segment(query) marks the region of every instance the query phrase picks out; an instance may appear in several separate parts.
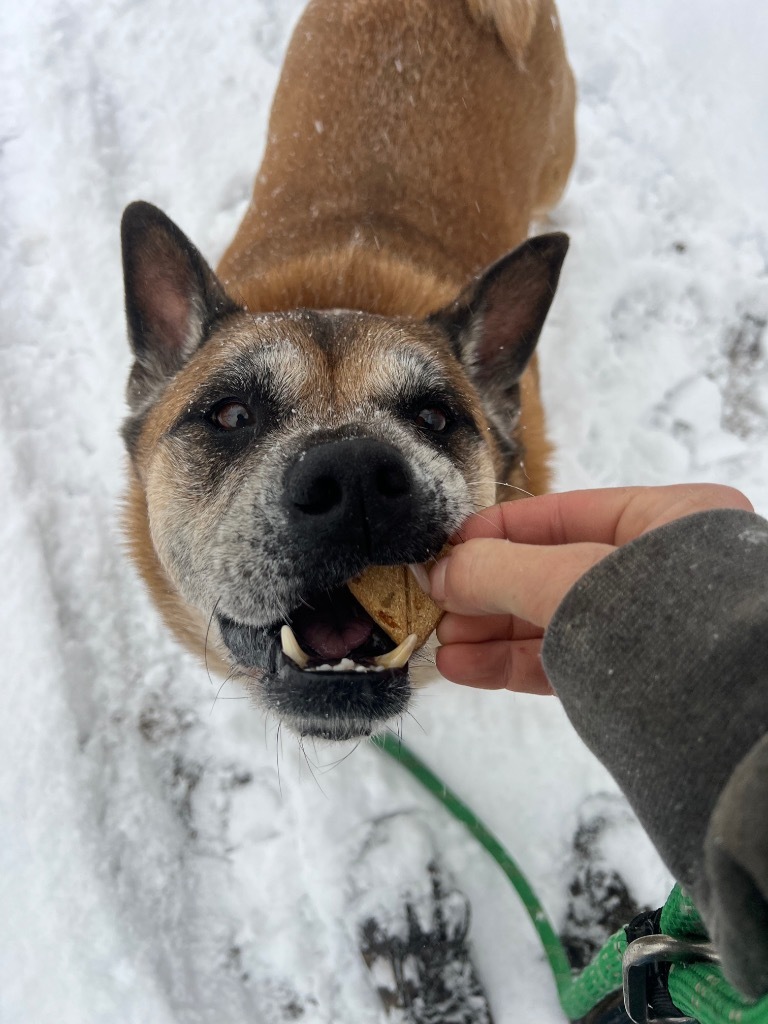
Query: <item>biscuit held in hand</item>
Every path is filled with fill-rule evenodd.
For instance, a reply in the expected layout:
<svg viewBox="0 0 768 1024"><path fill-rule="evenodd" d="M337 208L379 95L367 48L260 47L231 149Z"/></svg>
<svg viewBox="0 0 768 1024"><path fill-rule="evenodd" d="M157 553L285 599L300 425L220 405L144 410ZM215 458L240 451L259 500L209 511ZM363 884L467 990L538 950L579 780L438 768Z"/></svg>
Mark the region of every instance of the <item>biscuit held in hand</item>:
<svg viewBox="0 0 768 1024"><path fill-rule="evenodd" d="M404 566L373 566L347 584L355 598L380 627L399 645L411 634L417 635L416 649L423 647L444 613L419 586L409 568Z"/></svg>

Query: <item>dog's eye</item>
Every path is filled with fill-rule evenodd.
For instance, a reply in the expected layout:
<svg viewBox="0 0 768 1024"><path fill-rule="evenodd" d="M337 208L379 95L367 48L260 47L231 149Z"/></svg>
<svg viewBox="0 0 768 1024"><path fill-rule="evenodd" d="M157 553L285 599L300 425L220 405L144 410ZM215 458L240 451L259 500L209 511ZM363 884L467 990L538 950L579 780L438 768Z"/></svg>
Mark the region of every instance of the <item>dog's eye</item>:
<svg viewBox="0 0 768 1024"><path fill-rule="evenodd" d="M250 425L255 421L252 411L244 404L235 400L226 400L215 407L210 414L211 421L217 426L224 430L231 431L237 430Z"/></svg>
<svg viewBox="0 0 768 1024"><path fill-rule="evenodd" d="M438 406L429 406L421 409L414 418L414 422L418 427L431 432L440 433L445 431L449 424L449 417L445 410Z"/></svg>

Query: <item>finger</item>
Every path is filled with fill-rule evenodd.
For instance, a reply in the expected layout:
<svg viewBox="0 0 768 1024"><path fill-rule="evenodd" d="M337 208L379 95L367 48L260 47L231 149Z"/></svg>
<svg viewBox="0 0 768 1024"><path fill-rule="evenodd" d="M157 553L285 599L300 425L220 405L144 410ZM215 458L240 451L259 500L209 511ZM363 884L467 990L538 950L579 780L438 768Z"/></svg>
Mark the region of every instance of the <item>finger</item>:
<svg viewBox="0 0 768 1024"><path fill-rule="evenodd" d="M435 566L430 575L431 593L434 600L447 611L470 616L509 614L544 628L567 591L591 567L616 549L604 544L578 544L544 547L486 539L476 539L457 546Z"/></svg>
<svg viewBox="0 0 768 1024"><path fill-rule="evenodd" d="M551 694L552 690L542 667L540 655L541 640L505 642L498 641L476 644L453 644L439 648L436 655L437 668L446 679L460 684L483 689L506 689L537 694Z"/></svg>
<svg viewBox="0 0 768 1024"><path fill-rule="evenodd" d="M722 485L705 484L671 486L663 488L640 488L619 519L616 529L616 544L621 545L646 532L693 513L718 508L734 508L752 512L754 508L748 498L737 489Z"/></svg>
<svg viewBox="0 0 768 1024"><path fill-rule="evenodd" d="M630 487L575 491L505 502L471 516L457 534L460 540L479 538L506 538L520 543L549 545L582 542L590 542L620 545L650 529L694 512L712 508L739 508L752 511L752 505L742 493L734 488L713 484L686 484L663 487Z"/></svg>
<svg viewBox="0 0 768 1024"><path fill-rule="evenodd" d="M437 637L441 644L468 643L478 643L490 640L525 640L541 638L542 628L514 616L505 615L465 616L447 612L437 627Z"/></svg>

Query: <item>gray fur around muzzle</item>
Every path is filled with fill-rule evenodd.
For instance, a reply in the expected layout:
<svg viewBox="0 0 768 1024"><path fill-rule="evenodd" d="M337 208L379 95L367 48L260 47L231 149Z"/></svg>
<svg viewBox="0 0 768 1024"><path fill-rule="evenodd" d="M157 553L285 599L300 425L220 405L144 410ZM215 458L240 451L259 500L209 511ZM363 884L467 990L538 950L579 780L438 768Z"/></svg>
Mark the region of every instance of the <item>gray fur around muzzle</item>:
<svg viewBox="0 0 768 1024"><path fill-rule="evenodd" d="M338 740L368 735L404 714L411 696L406 652L392 660L394 642L362 608L343 584L369 566L426 561L447 539L446 530L435 531L432 502L415 477L406 458L393 445L368 437L326 439L309 447L290 463L283 478L282 501L287 530L299 559L308 561L303 575L308 594L288 615L290 634L283 619L264 628L240 623L220 614L220 634L235 662L251 676L261 704L274 712L300 734Z"/></svg>

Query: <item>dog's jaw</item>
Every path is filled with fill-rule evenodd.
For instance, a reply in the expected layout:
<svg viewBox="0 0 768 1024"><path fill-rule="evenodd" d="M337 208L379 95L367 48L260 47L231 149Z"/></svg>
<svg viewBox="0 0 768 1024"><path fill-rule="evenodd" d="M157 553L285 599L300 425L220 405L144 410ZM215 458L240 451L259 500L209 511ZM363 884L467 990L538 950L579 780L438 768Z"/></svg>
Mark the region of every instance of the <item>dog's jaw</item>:
<svg viewBox="0 0 768 1024"><path fill-rule="evenodd" d="M260 683L262 706L276 713L296 735L335 741L353 740L370 736L397 722L407 711L412 692L407 668L364 674L331 671L310 673L296 669L289 664L280 674L277 682L272 679Z"/></svg>
<svg viewBox="0 0 768 1024"><path fill-rule="evenodd" d="M330 648L319 644L321 651L305 650L289 625L277 623L268 627L257 627L240 624L220 615L217 622L222 641L233 663L233 673L253 694L262 708L273 713L297 735L333 740L356 739L380 731L406 713L411 694L408 661L415 645L411 637L393 650L393 643L370 619L348 643L329 654ZM359 620L367 615L358 607L350 611ZM355 601L348 593L341 603L350 607ZM363 641L348 651L344 648L357 640ZM299 632L305 647L310 646Z"/></svg>

